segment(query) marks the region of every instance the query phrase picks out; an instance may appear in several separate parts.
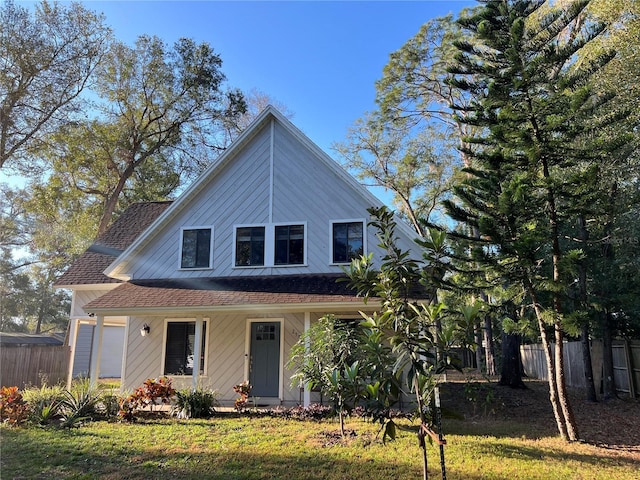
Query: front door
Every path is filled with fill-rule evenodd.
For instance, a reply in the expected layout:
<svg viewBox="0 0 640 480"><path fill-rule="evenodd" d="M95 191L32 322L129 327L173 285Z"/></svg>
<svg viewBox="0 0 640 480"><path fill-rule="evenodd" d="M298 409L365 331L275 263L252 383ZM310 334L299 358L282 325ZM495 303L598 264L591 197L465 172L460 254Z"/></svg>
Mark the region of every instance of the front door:
<svg viewBox="0 0 640 480"><path fill-rule="evenodd" d="M260 397L279 397L280 339L280 322L252 322L251 327L250 361L249 370L249 381L252 386L251 396Z"/></svg>

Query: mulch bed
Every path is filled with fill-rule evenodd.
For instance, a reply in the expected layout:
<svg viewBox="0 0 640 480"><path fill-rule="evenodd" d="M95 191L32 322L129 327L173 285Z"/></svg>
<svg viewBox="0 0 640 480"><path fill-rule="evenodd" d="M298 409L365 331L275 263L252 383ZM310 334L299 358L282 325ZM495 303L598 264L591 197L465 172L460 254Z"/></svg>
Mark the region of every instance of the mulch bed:
<svg viewBox="0 0 640 480"><path fill-rule="evenodd" d="M455 377L442 386L442 402L460 414L466 419L486 421L496 420L515 421L524 423L533 422L553 434L558 434L549 398L547 381L526 380L527 389L516 389L497 385L497 378L490 381L478 380L470 387L468 381ZM602 448L624 452L626 456L640 460L640 399L618 398L606 401L588 402L581 390L571 390L570 399L580 437L585 442ZM475 393L477 398L475 407L467 398L471 388L476 388Z"/></svg>

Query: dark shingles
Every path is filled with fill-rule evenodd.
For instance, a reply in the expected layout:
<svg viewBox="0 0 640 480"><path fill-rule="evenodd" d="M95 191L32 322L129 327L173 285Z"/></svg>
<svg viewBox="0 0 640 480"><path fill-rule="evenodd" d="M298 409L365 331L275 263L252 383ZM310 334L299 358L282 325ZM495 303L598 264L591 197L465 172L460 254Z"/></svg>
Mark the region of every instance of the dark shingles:
<svg viewBox="0 0 640 480"><path fill-rule="evenodd" d="M290 275L255 276L177 279L160 279L134 280L130 282L136 285L157 288L227 291L248 292L291 293L333 295L355 295L354 291L349 288L345 275L339 274L312 274Z"/></svg>
<svg viewBox="0 0 640 480"><path fill-rule="evenodd" d="M336 302L363 302L362 298L357 297L356 292L350 289L347 282L336 281L344 276L340 274L297 275L264 277L244 277L193 279L140 280L133 282L127 282L86 305L85 310L89 311L93 309L191 307L247 305L329 303Z"/></svg>
<svg viewBox="0 0 640 480"><path fill-rule="evenodd" d="M103 272L127 247L167 209L171 202L167 201L164 202L147 202L132 204L122 214L107 230L104 234L99 237L55 282L55 286L64 286L97 284L120 283L119 280L105 276Z"/></svg>

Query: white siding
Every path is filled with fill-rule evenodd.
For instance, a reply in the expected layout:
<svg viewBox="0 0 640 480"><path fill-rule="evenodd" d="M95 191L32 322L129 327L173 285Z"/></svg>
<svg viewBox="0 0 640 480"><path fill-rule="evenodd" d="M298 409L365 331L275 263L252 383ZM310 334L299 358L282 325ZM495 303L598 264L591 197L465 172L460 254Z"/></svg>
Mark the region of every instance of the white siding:
<svg viewBox="0 0 640 480"><path fill-rule="evenodd" d="M365 197L336 168L329 165L288 130L274 120L273 127L268 123L232 158L217 171L206 185L188 203L182 205L180 214L164 225L162 229L125 269L134 279L204 277L341 272L340 267L331 264L331 221L357 218L368 222L367 208L372 206L369 198ZM267 225L267 236L273 233L273 223L307 222L307 266L233 268L234 225ZM179 270L180 228L191 225L211 225L214 230L213 269ZM373 229L367 228L366 244L369 252L373 251L376 260L381 257ZM403 244L410 247L410 240L404 237ZM265 257L269 258L273 252L266 252Z"/></svg>
<svg viewBox="0 0 640 480"><path fill-rule="evenodd" d="M297 386L291 387L290 378L293 372L286 368L291 348L298 340L304 329L304 313L267 314L259 317L254 314L203 314L208 320L207 331L208 343L206 375L200 377L200 385L206 388L217 390L220 402L224 405L232 405L237 396L232 387L244 381L246 355L249 347L246 343L248 319L282 319L283 338L282 379L283 387L282 404L291 406L298 404L301 398L301 392ZM165 317L131 317L128 340L128 361L122 387L124 391L131 391L138 387L148 378L156 378L162 375L162 359ZM174 388L191 388L191 377L172 376ZM143 338L138 331L145 322L151 327L150 333ZM311 317L314 322L322 315L318 313L312 313Z"/></svg>
<svg viewBox="0 0 640 480"><path fill-rule="evenodd" d="M83 310L83 306L95 299L103 295L117 286L117 284L110 285L103 288L98 288L87 290L73 290L72 295L72 308L70 316L72 318L87 318L89 317L88 313Z"/></svg>
<svg viewBox="0 0 640 480"><path fill-rule="evenodd" d="M164 227L163 231L144 250L135 263L130 264L129 273L135 278L166 278L223 276L231 274L231 257L233 237L233 224L266 223L269 219L269 160L270 140L269 129L265 129L253 139L239 155L221 168L213 180L182 212L181 216ZM188 225L212 225L215 230L213 262L213 270L179 270L178 257L180 237L180 227Z"/></svg>

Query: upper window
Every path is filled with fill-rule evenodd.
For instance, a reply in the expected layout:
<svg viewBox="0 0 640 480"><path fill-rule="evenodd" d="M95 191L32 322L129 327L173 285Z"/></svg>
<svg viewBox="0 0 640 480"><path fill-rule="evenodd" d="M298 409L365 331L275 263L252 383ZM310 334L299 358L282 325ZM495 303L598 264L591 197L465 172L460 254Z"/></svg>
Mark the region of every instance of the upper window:
<svg viewBox="0 0 640 480"><path fill-rule="evenodd" d="M239 227L236 231L236 239L235 266L263 266L265 255L265 226L257 226L255 227Z"/></svg>
<svg viewBox="0 0 640 480"><path fill-rule="evenodd" d="M275 265L300 265L304 264L304 225L284 225L275 227Z"/></svg>
<svg viewBox="0 0 640 480"><path fill-rule="evenodd" d="M333 263L348 263L353 259L363 255L364 251L364 239L363 234L364 230L362 221L356 221L352 222L339 222L333 223L332 235L333 249Z"/></svg>
<svg viewBox="0 0 640 480"><path fill-rule="evenodd" d="M167 330L165 350L165 354L164 375L192 375L194 366L195 326L195 321L167 322ZM200 366L200 373L204 375L205 356L206 322L203 322L202 343L199 362Z"/></svg>
<svg viewBox="0 0 640 480"><path fill-rule="evenodd" d="M211 268L212 252L212 228L185 228L182 232L181 262L180 263L181 268L189 269L194 268Z"/></svg>

